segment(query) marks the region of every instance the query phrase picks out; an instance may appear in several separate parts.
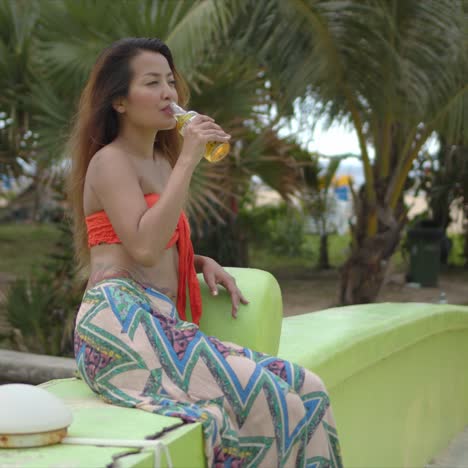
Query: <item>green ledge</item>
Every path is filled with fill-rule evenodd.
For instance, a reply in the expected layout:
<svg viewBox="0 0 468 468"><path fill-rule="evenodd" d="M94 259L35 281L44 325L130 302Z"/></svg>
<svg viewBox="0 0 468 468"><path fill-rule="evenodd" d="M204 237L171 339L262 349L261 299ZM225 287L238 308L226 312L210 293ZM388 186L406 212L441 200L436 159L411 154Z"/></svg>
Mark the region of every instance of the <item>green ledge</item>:
<svg viewBox="0 0 468 468"><path fill-rule="evenodd" d="M468 329L468 307L461 306L418 303L381 303L333 308L317 312L285 318L282 325L280 344L278 354L281 358L295 362L309 369L314 369L326 382L328 387L332 388L362 370L388 357L435 335L452 331Z"/></svg>
<svg viewBox="0 0 468 468"><path fill-rule="evenodd" d="M82 380L72 378L47 382L40 386L63 400L72 411L74 420L68 431L68 437L125 440L141 440L182 421L178 418L166 417L131 408L127 408L106 404L97 397ZM153 450L147 447L139 454L136 448L126 447L124 442L121 447L100 447L96 444L90 445L77 445L59 444L46 447L22 449L0 449L0 467L20 467L24 468L53 467L101 468L112 465L113 457L119 457L119 467L132 468L153 467ZM201 424L195 423L184 425L164 435L160 440L168 447L173 465L177 467L203 467L204 457ZM161 452L162 467L167 467L167 460Z"/></svg>

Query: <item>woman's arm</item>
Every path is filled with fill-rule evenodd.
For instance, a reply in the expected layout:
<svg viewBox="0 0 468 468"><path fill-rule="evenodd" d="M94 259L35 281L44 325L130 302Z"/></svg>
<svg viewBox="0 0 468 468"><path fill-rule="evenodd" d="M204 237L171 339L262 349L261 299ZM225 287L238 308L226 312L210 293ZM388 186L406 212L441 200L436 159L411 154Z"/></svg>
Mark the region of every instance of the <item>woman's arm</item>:
<svg viewBox="0 0 468 468"><path fill-rule="evenodd" d="M90 180L91 188L97 196L123 246L136 262L146 267L150 267L157 263L175 229L187 196L190 180L197 163L195 158L191 161L185 159L183 154L172 171L164 190L158 202L149 209L146 203L135 170L128 156L119 150L111 147L105 147L93 157L90 165L91 175Z"/></svg>
<svg viewBox="0 0 468 468"><path fill-rule="evenodd" d="M90 184L110 220L117 235L126 249L136 262L148 268L157 264L165 248L175 229L187 196L190 182L194 169L202 157L207 140L226 141L230 138L211 118L199 115L185 128L183 149L157 204L148 209L135 172L128 156L117 150L109 147L104 148L94 156L90 164L93 168Z"/></svg>

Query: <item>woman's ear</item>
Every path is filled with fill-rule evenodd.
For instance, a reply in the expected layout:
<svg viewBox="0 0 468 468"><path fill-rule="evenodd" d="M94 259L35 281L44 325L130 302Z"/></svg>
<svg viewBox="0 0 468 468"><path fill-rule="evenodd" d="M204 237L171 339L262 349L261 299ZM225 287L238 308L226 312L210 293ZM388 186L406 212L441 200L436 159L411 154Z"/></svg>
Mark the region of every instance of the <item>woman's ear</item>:
<svg viewBox="0 0 468 468"><path fill-rule="evenodd" d="M113 107L115 111L121 114L125 113L126 109L125 103L125 99L121 97L116 99L112 102L112 107Z"/></svg>

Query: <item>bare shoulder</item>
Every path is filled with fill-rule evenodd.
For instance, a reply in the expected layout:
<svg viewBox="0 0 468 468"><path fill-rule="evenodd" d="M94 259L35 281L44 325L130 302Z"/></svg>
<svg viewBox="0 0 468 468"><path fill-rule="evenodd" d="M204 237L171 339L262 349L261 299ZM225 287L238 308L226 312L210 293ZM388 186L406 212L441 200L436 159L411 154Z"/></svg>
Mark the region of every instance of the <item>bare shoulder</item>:
<svg viewBox="0 0 468 468"><path fill-rule="evenodd" d="M100 200L100 205L105 204L105 199L110 197L115 198L120 194L138 197L141 191L138 176L134 166L128 155L117 147L111 145L107 145L101 149L94 155L89 164L85 182L85 191L89 191Z"/></svg>
<svg viewBox="0 0 468 468"><path fill-rule="evenodd" d="M93 188L104 185L119 183L127 186L138 179L135 168L127 154L117 147L111 145L107 145L98 151L92 158L88 167L87 181Z"/></svg>
<svg viewBox="0 0 468 468"><path fill-rule="evenodd" d="M98 172L112 170L127 170L132 167L131 161L121 149L116 146L109 144L97 151L91 160L88 169L89 172Z"/></svg>

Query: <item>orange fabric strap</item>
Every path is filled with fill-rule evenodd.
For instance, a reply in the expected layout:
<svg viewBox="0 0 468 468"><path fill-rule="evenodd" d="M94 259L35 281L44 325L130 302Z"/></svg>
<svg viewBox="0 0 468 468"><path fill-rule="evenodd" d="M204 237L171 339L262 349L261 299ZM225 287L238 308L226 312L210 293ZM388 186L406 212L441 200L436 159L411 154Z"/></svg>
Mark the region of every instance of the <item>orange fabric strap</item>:
<svg viewBox="0 0 468 468"><path fill-rule="evenodd" d="M188 286L192 321L198 325L202 314L202 304L200 288L194 264L194 251L190 236L190 228L188 220L184 212L181 212L176 229L168 243L166 249L170 248L177 243L179 258L179 270L177 302L176 307L181 319L186 321L186 291ZM154 205L160 198L159 194L153 193L145 197L149 206Z"/></svg>
<svg viewBox="0 0 468 468"><path fill-rule="evenodd" d="M166 247L169 248L177 243L179 255L179 273L178 284L177 309L180 317L186 321L186 289L188 285L191 312L192 316L192 321L198 325L202 314L202 305L200 289L194 263L194 252L192 243L190 237L190 228L188 220L184 212L182 212L175 231Z"/></svg>

